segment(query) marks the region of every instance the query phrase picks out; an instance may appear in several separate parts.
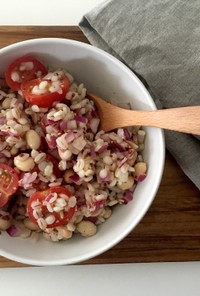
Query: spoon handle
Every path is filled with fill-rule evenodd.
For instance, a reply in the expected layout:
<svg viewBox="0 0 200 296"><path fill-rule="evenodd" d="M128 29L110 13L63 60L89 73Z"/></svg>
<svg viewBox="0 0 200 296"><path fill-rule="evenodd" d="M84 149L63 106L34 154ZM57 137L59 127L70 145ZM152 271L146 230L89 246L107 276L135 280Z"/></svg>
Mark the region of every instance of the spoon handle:
<svg viewBox="0 0 200 296"><path fill-rule="evenodd" d="M114 127L109 126L109 129L106 130L110 130L114 128L125 127L135 125L147 126L151 127L155 127L187 133L198 135L200 135L200 106L189 106L187 107L183 107L167 109L157 110L143 111L127 110L117 107L113 115L113 121L112 118L112 113L109 114L110 119L110 123ZM118 120L115 119L118 118Z"/></svg>

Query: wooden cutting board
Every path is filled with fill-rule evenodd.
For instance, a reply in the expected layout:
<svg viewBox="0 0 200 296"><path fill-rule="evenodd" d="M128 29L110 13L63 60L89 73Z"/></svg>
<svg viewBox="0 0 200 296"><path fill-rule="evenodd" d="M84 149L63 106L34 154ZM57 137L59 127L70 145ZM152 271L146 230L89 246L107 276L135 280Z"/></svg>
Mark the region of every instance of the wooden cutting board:
<svg viewBox="0 0 200 296"><path fill-rule="evenodd" d="M85 264L110 263L158 262L181 261L200 261L200 192L183 173L171 155L167 153L165 168L161 184L156 197L148 212L138 226L121 242L110 250L95 258L84 262ZM84 42L88 42L78 27L68 26L0 26L0 48L18 41L42 37L59 37L77 40ZM0 256L0 267L17 267L25 265L11 261Z"/></svg>

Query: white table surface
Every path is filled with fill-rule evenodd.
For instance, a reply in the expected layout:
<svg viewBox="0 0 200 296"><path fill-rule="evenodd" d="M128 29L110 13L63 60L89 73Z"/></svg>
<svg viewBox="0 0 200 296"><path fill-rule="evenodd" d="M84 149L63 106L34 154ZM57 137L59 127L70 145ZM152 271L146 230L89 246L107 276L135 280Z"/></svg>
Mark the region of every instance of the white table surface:
<svg viewBox="0 0 200 296"><path fill-rule="evenodd" d="M159 263L137 264L91 265L56 267L46 267L18 268L4 269L0 270L0 275L1 295L6 296L47 296L65 296L63 295L72 296L120 296L124 295L129 296L135 295L140 296L200 296L200 262L189 262L187 263Z"/></svg>
<svg viewBox="0 0 200 296"><path fill-rule="evenodd" d="M77 25L84 14L100 3L105 0L5 0L0 0L0 10L1 14L0 19L0 25Z"/></svg>
<svg viewBox="0 0 200 296"><path fill-rule="evenodd" d="M178 263L131 264L80 266L20 268L12 268L0 269L0 275L1 295L7 296L16 295L24 296L41 295L55 296L63 295L74 296L78 295L85 296L85 295L106 296L114 295L115 296L126 294L127 296L131 295L144 296L180 296L186 296L190 295L195 296L200 296L200 262L195 262L183 263ZM77 25L84 14L105 0L36 0L32 1L26 0L0 0L1 9L0 25Z"/></svg>

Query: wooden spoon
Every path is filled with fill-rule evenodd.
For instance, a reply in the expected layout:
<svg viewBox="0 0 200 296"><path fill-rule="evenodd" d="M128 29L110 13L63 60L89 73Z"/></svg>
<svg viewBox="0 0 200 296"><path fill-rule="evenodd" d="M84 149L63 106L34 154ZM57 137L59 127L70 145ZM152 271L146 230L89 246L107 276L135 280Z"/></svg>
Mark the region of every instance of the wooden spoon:
<svg viewBox="0 0 200 296"><path fill-rule="evenodd" d="M198 135L200 135L200 106L191 106L175 108L168 109L141 111L124 109L113 105L105 101L99 97L90 93L87 93L87 97L92 100L93 100L98 109L100 118L100 129L101 129L107 132L117 128L123 127L134 126L143 126L156 127L175 131Z"/></svg>

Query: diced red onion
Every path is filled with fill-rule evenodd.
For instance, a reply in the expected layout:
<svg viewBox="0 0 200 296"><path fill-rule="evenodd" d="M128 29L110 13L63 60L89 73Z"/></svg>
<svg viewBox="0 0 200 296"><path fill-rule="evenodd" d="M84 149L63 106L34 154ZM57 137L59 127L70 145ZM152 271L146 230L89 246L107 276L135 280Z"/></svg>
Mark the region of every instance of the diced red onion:
<svg viewBox="0 0 200 296"><path fill-rule="evenodd" d="M74 118L77 122L86 123L87 123L87 118L77 115L75 115Z"/></svg>
<svg viewBox="0 0 200 296"><path fill-rule="evenodd" d="M146 178L146 174L140 174L136 179L137 182L141 182Z"/></svg>
<svg viewBox="0 0 200 296"><path fill-rule="evenodd" d="M78 197L76 196L77 201L77 205L78 207L86 205L86 199L83 197Z"/></svg>
<svg viewBox="0 0 200 296"><path fill-rule="evenodd" d="M94 109L91 109L90 113L91 117L94 117L92 118L97 117L98 117L98 115L97 111L93 108Z"/></svg>
<svg viewBox="0 0 200 296"><path fill-rule="evenodd" d="M0 116L0 125L4 125L6 122L7 121L5 116Z"/></svg>
<svg viewBox="0 0 200 296"><path fill-rule="evenodd" d="M11 107L18 107L19 109L23 109L23 105L20 101L19 99L15 98L16 99L12 99L11 103Z"/></svg>
<svg viewBox="0 0 200 296"><path fill-rule="evenodd" d="M72 131L69 132L65 134L65 139L67 143L69 143L73 141L76 137L76 133Z"/></svg>
<svg viewBox="0 0 200 296"><path fill-rule="evenodd" d="M69 176L69 179L73 182L77 184L80 180L80 176L79 178L78 174L74 174L74 175Z"/></svg>
<svg viewBox="0 0 200 296"><path fill-rule="evenodd" d="M25 173L22 178L22 179L19 180L19 186L23 186L22 187L25 185L32 183L36 180L37 176L37 172L32 172L34 173Z"/></svg>
<svg viewBox="0 0 200 296"><path fill-rule="evenodd" d="M16 138L20 138L16 136L15 132L11 132L10 130L5 130L7 131L2 131L3 134L7 136L12 136Z"/></svg>
<svg viewBox="0 0 200 296"><path fill-rule="evenodd" d="M91 130L92 130L93 133L96 133L97 132L100 121L100 119L98 118L92 118L90 121L89 125Z"/></svg>
<svg viewBox="0 0 200 296"><path fill-rule="evenodd" d="M101 134L100 138L109 143L110 143L110 138L109 134L103 134L105 133Z"/></svg>
<svg viewBox="0 0 200 296"><path fill-rule="evenodd" d="M109 171L106 176L105 178L100 178L100 181L104 182L108 182L113 180L113 172L111 172Z"/></svg>
<svg viewBox="0 0 200 296"><path fill-rule="evenodd" d="M118 164L118 168L120 168L127 162L127 158L125 156Z"/></svg>
<svg viewBox="0 0 200 296"><path fill-rule="evenodd" d="M105 197L104 199L102 199L98 201L95 202L95 211L98 210L103 207L106 201Z"/></svg>
<svg viewBox="0 0 200 296"><path fill-rule="evenodd" d="M123 128L124 134L124 139L127 140L131 140L131 136L127 128Z"/></svg>
<svg viewBox="0 0 200 296"><path fill-rule="evenodd" d="M91 157L96 157L96 154L95 149L92 145L90 148L90 153Z"/></svg>
<svg viewBox="0 0 200 296"><path fill-rule="evenodd" d="M57 146L57 141L56 143L57 137L53 135L51 137L50 135L50 140L46 140L49 148L51 149L55 149Z"/></svg>
<svg viewBox="0 0 200 296"><path fill-rule="evenodd" d="M53 196L52 193L51 193L47 195L45 199L45 201L50 202L50 200L51 200Z"/></svg>
<svg viewBox="0 0 200 296"><path fill-rule="evenodd" d="M49 119L47 117L47 125L53 125L57 123L57 120Z"/></svg>
<svg viewBox="0 0 200 296"><path fill-rule="evenodd" d="M124 204L126 204L130 202L132 199L133 201L133 192L130 190L126 190L124 194L123 199Z"/></svg>
<svg viewBox="0 0 200 296"><path fill-rule="evenodd" d="M102 153L106 150L108 146L106 145L101 146L98 150L94 150L98 153Z"/></svg>
<svg viewBox="0 0 200 296"><path fill-rule="evenodd" d="M73 141L72 146L76 149L80 151L82 151L85 146L87 143L84 138L85 137L81 136L77 138Z"/></svg>
<svg viewBox="0 0 200 296"><path fill-rule="evenodd" d="M124 156L128 158L128 159L132 159L134 157L136 160L137 156L137 151L133 149L128 149L128 150L124 152Z"/></svg>
<svg viewBox="0 0 200 296"><path fill-rule="evenodd" d="M15 226L17 225L11 225L6 231L11 237L15 237L20 236L21 232L21 230L17 227Z"/></svg>
<svg viewBox="0 0 200 296"><path fill-rule="evenodd" d="M66 121L62 121L60 124L60 128L61 130L65 130L68 129L68 122Z"/></svg>
<svg viewBox="0 0 200 296"><path fill-rule="evenodd" d="M45 114L42 118L41 123L45 126L49 125L48 124L47 114L46 116Z"/></svg>
<svg viewBox="0 0 200 296"><path fill-rule="evenodd" d="M124 140L131 140L131 135L128 129L126 128L122 128L118 129L117 133L121 139L122 138Z"/></svg>
<svg viewBox="0 0 200 296"><path fill-rule="evenodd" d="M109 142L108 148L112 150L112 151L115 150L119 150L117 151L122 152L126 151L125 147L120 144L116 142L111 142L110 144Z"/></svg>
<svg viewBox="0 0 200 296"><path fill-rule="evenodd" d="M98 219L96 216L90 216L92 217L88 217L87 220L95 224L96 224L96 223Z"/></svg>

